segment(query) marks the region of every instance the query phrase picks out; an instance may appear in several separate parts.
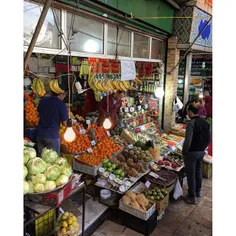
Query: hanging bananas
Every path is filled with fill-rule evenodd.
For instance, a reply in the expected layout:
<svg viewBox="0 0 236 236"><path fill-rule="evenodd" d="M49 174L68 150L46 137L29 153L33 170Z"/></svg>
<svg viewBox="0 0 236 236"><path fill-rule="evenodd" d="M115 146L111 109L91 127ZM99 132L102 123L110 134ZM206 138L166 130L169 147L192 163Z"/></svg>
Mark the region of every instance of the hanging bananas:
<svg viewBox="0 0 236 236"><path fill-rule="evenodd" d="M33 81L33 83L32 88L34 93L39 95L40 96L44 96L46 93L43 82L42 82L40 78L35 78Z"/></svg>
<svg viewBox="0 0 236 236"><path fill-rule="evenodd" d="M66 92L60 88L58 82L58 80L56 79L54 79L50 81L49 84L50 89L55 93L60 94Z"/></svg>

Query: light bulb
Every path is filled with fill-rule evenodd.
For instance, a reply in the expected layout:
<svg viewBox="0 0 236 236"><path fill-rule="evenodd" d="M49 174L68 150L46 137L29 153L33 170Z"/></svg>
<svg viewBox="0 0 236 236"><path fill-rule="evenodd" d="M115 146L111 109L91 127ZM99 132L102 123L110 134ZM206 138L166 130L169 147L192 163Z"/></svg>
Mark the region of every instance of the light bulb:
<svg viewBox="0 0 236 236"><path fill-rule="evenodd" d="M76 135L72 127L67 127L65 134L64 132L64 137L65 141L70 142L71 142L75 139Z"/></svg>
<svg viewBox="0 0 236 236"><path fill-rule="evenodd" d="M162 87L157 87L155 91L155 96L159 98L163 97L164 95L164 91Z"/></svg>
<svg viewBox="0 0 236 236"><path fill-rule="evenodd" d="M103 127L106 129L110 129L112 125L111 120L109 118L105 118L104 122L103 123Z"/></svg>
<svg viewBox="0 0 236 236"><path fill-rule="evenodd" d="M199 95L199 99L203 99L204 96L203 93L200 93Z"/></svg>

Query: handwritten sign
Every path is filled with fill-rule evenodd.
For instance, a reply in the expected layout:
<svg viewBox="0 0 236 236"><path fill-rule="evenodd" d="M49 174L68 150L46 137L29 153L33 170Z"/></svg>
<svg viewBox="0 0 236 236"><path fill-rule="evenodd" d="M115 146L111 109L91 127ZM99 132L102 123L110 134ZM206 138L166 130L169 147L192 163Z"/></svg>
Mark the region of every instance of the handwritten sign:
<svg viewBox="0 0 236 236"><path fill-rule="evenodd" d="M130 112L134 112L135 111L134 107L130 107Z"/></svg>
<svg viewBox="0 0 236 236"><path fill-rule="evenodd" d="M121 61L121 80L134 80L136 76L136 72L135 65L134 61Z"/></svg>
<svg viewBox="0 0 236 236"><path fill-rule="evenodd" d="M92 146L95 146L96 144L95 140L92 140L91 142Z"/></svg>
<svg viewBox="0 0 236 236"><path fill-rule="evenodd" d="M81 129L80 132L80 134L85 134L86 132L86 130L85 129Z"/></svg>
<svg viewBox="0 0 236 236"><path fill-rule="evenodd" d="M147 188L149 188L151 184L149 181L145 181L147 182L145 184Z"/></svg>
<svg viewBox="0 0 236 236"><path fill-rule="evenodd" d="M87 151L88 153L92 153L93 152L92 148L88 148Z"/></svg>
<svg viewBox="0 0 236 236"><path fill-rule="evenodd" d="M91 122L90 120L86 120L86 124L88 125L92 123Z"/></svg>
<svg viewBox="0 0 236 236"><path fill-rule="evenodd" d="M141 105L140 105L137 107L140 112L141 109Z"/></svg>
<svg viewBox="0 0 236 236"><path fill-rule="evenodd" d="M125 107L124 110L127 114L129 112L129 108L127 107Z"/></svg>
<svg viewBox="0 0 236 236"><path fill-rule="evenodd" d="M110 136L111 136L110 132L108 131L107 130L107 135Z"/></svg>
<svg viewBox="0 0 236 236"><path fill-rule="evenodd" d="M129 149L132 149L133 147L132 143L131 145L130 143L128 146Z"/></svg>

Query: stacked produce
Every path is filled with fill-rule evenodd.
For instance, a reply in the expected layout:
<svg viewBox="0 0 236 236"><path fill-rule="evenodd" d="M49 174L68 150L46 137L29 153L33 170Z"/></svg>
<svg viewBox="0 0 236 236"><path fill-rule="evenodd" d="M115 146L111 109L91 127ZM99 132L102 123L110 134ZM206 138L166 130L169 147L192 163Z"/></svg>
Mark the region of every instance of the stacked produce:
<svg viewBox="0 0 236 236"><path fill-rule="evenodd" d="M154 188L147 189L143 191L143 194L148 198L152 200L160 201L160 200L164 199L164 198L168 193L168 191L167 190L163 188L161 189L157 187L152 187Z"/></svg>
<svg viewBox="0 0 236 236"><path fill-rule="evenodd" d="M107 132L105 128L102 126L97 126L96 124L92 124L88 127L87 132L92 132L90 131L94 130L97 142L99 142L106 138L108 138Z"/></svg>
<svg viewBox="0 0 236 236"><path fill-rule="evenodd" d="M121 201L127 205L129 205L141 211L145 211L146 212L152 205L149 201L144 195L145 194L137 194L131 191L127 191L123 197L122 196Z"/></svg>
<svg viewBox="0 0 236 236"><path fill-rule="evenodd" d="M63 236L74 235L78 235L79 229L79 225L76 216L75 217L72 213L66 212L59 216L59 218L57 220L57 226L56 230L57 232L57 236Z"/></svg>
<svg viewBox="0 0 236 236"><path fill-rule="evenodd" d="M105 158L109 158L114 154L122 149L121 147L117 145L111 140L107 138L103 140L99 142L98 142L97 146L93 147L91 153L85 153L77 157L77 161L81 161L91 166L98 166Z"/></svg>
<svg viewBox="0 0 236 236"><path fill-rule="evenodd" d="M115 135L111 137L111 140L115 142L115 144L122 146L127 146L128 145L127 141L126 141L121 137L119 135Z"/></svg>
<svg viewBox="0 0 236 236"><path fill-rule="evenodd" d="M57 187L64 185L68 182L72 174L72 170L71 166L67 162L67 160L61 157L58 157L58 154L54 150L50 149L44 148L42 152L42 158L36 157L36 152L34 148L25 148L24 151L24 194L29 193L40 193L53 190Z"/></svg>
<svg viewBox="0 0 236 236"><path fill-rule="evenodd" d="M41 97L45 95L46 93L43 82L42 82L40 78L34 78L32 87L33 91L33 92Z"/></svg>
<svg viewBox="0 0 236 236"><path fill-rule="evenodd" d="M133 146L133 148L125 148L122 154L127 158L131 158L134 159L132 160L136 162L138 161L142 161L147 163L153 160L153 157L151 153L147 150L146 151L141 149L140 147Z"/></svg>
<svg viewBox="0 0 236 236"><path fill-rule="evenodd" d="M38 125L39 119L37 112L37 109L34 104L33 99L31 96L25 93L24 96L27 100L27 104L25 106L26 117L26 121L28 122L30 126L34 127Z"/></svg>
<svg viewBox="0 0 236 236"><path fill-rule="evenodd" d="M60 133L61 143L62 144L66 147L67 151L71 153L77 153L86 151L87 149L91 147L91 144L89 139L87 135L85 134L81 134L79 130L77 128L82 126L78 123L78 125L77 124L73 125L73 129L76 135L74 141L70 142L66 142L64 138L64 134L66 130L66 127L64 126L62 126L59 132Z"/></svg>

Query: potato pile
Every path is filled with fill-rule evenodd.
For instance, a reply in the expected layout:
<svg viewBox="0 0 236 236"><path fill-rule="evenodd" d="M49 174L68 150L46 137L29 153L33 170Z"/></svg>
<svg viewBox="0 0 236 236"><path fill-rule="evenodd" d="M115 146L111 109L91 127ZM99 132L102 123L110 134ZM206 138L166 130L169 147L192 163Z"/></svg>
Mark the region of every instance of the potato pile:
<svg viewBox="0 0 236 236"><path fill-rule="evenodd" d="M111 159L110 161L114 164L119 168L121 169L131 177L135 177L135 178L139 176L139 173L145 173L146 170L145 169L142 163L138 162L138 159L134 160L133 158L128 155L124 153L123 154L119 154L116 158Z"/></svg>
<svg viewBox="0 0 236 236"><path fill-rule="evenodd" d="M116 144L123 147L124 146L128 145L127 141L123 139L123 138L118 135L115 135L111 137L111 140Z"/></svg>
<svg viewBox="0 0 236 236"><path fill-rule="evenodd" d="M121 201L125 203L127 205L129 205L141 211L145 211L145 212L152 206L149 201L144 195L145 194L137 194L131 191L127 191L123 197L122 196Z"/></svg>
<svg viewBox="0 0 236 236"><path fill-rule="evenodd" d="M123 153L126 157L127 155L131 158L136 162L139 160L141 160L147 163L151 161L152 159L153 161L153 157L152 154L148 151L147 150L145 151L143 150L139 147L134 146L134 147L130 149L126 148L124 149Z"/></svg>

